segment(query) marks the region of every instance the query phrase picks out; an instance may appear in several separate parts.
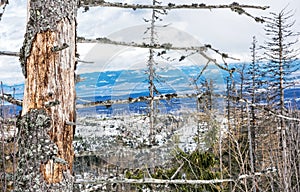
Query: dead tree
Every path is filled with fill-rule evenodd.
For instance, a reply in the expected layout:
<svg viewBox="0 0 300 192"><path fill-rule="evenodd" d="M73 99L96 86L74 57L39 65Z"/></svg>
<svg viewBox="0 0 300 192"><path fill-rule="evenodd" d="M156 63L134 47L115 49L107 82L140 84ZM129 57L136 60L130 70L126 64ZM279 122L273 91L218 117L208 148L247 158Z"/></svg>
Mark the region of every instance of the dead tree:
<svg viewBox="0 0 300 192"><path fill-rule="evenodd" d="M252 55L252 61L250 65L249 73L251 74L251 86L250 91L251 103L254 104L256 103L256 93L258 86L259 71L259 67L257 62L258 58L257 53L257 41L254 35L253 39L252 44L250 48ZM256 170L255 161L256 163L255 149L256 143L255 145L256 131L256 116L255 109L252 105L251 110L251 118L248 117L248 122L249 120L250 124L248 124L248 132L249 150L250 162L251 172L255 172ZM255 192L256 188L255 184L256 182L254 177L253 180L253 191ZM249 113L249 111L246 112Z"/></svg>
<svg viewBox="0 0 300 192"><path fill-rule="evenodd" d="M21 137L18 144L20 156L16 176L15 191L22 191L27 190L34 191L72 191L73 184L72 167L74 155L72 144L74 125L68 122L75 122L75 72L76 30L76 20L77 2L64 0L60 1L53 1L47 0L35 1L31 0L29 3L29 8L27 28L20 58L22 69L25 76L25 86L21 117L20 117L18 125Z"/></svg>
<svg viewBox="0 0 300 192"><path fill-rule="evenodd" d="M274 105L277 106L280 113L282 115L286 114L286 109L284 101L284 91L286 87L288 87L290 82L287 81L287 76L299 68L298 64L294 62L297 58L298 52L294 47L297 42L297 38L299 34L292 31L292 28L295 22L296 21L290 21L293 15L289 12L282 10L279 14L271 13L271 17L266 17L266 27L265 25L266 36L270 38L268 39L263 47L265 51L266 59L269 61L267 65L268 72L273 76L269 79L272 82L271 87L273 88L273 92L272 96L275 103ZM284 124L287 123L281 117L279 121L280 131L280 143L282 151L282 158L280 174L281 186L283 191L291 191L290 167L290 163L288 151L287 140L287 126Z"/></svg>
<svg viewBox="0 0 300 192"><path fill-rule="evenodd" d="M155 70L154 66L156 63L154 59L154 49L150 48L149 51L149 56L147 64L148 65L148 69L149 93L149 97L151 98L149 102L149 110L150 130L150 138L149 138L153 143L153 139L152 138L155 133L154 126L155 111L154 106L154 101L155 87L154 82ZM155 36L155 23L158 17L157 14L157 10L153 9L152 12L151 20L150 33L150 45L152 45L156 43ZM152 4L155 5L158 3L156 0L153 0Z"/></svg>

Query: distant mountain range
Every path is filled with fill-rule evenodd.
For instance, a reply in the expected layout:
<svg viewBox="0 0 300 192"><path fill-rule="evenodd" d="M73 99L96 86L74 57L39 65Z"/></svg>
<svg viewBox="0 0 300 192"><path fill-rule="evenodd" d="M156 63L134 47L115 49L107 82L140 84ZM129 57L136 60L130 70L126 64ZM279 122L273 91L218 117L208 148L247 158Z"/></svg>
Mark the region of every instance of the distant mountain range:
<svg viewBox="0 0 300 192"><path fill-rule="evenodd" d="M78 100L78 103L83 103L87 101L98 101L135 98L149 95L148 86L148 73L146 69L140 69L138 70L121 70L97 72L80 74L81 81L77 83L76 88ZM171 94L175 93L180 95L190 93L197 93L197 85L199 91L203 90L201 85L208 81L212 80L214 85L214 92L226 94L226 87L228 72L221 70L215 66L209 65L199 78L203 66L191 66L184 66L156 68L154 81L156 94ZM147 103L137 103L139 104L122 105L111 107L113 108L99 107L93 108L94 112L99 113L113 113L114 110L129 110L129 112L145 112L147 109ZM168 111L175 110L179 108L194 108L196 104L194 99L172 99L174 100L160 102L162 109ZM285 90L285 94L286 102L295 105L300 109L300 84L296 81L300 81L299 77L295 74L293 80L296 85ZM10 94L18 99L22 99L23 96L24 84L12 85L14 86L3 85L2 89L3 89L5 93ZM234 73L233 77L238 85L239 82L239 77L238 73ZM242 64L231 64L229 68L239 68ZM78 111L80 112L89 113L91 109L83 109Z"/></svg>

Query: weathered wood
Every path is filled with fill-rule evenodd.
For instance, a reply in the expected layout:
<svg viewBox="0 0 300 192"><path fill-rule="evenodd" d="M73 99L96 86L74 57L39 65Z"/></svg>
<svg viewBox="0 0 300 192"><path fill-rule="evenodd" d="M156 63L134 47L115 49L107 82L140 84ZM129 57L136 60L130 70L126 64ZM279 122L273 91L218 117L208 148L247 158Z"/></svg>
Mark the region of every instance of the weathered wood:
<svg viewBox="0 0 300 192"><path fill-rule="evenodd" d="M102 7L108 7L123 8L136 10L137 9L158 9L166 11L166 10L179 9L198 9L202 10L207 9L205 10L220 9L228 9L239 14L240 15L245 15L249 17L254 19L257 22L264 22L263 18L256 17L245 11L244 9L259 9L264 10L269 8L269 6L261 6L251 5L239 4L235 2L232 3L227 5L207 5L203 3L181 4L168 3L167 5L157 4L134 4L115 2L107 2L103 0L81 0L79 1L78 2L78 7L83 7L87 10L91 7L101 6Z"/></svg>
<svg viewBox="0 0 300 192"><path fill-rule="evenodd" d="M45 0L35 1L31 0L29 3L29 14L26 34L23 47L22 46L20 59L25 77L25 83L24 94L21 118L19 126L23 131L21 142L30 141L29 143L40 145L42 152L47 145L43 145L43 141L47 140L51 147L49 149L52 154L48 156L38 151L38 149L32 150L29 145L25 145L20 144L20 156L24 156L29 161L36 161L32 171L27 171L22 173L22 177L29 178L33 175L41 175L40 180L33 191L45 190L45 186L48 191L72 191L72 185L73 181L72 172L72 167L74 154L72 144L75 125L69 125L65 122L75 122L75 79L76 25L76 11L77 5L75 0L71 1L63 0L57 1ZM35 153L44 157L42 160L38 158L34 159L30 159L29 153L36 157ZM24 190L27 184L22 181L17 190ZM21 171L25 169L25 164L20 163L18 170ZM32 130L32 134L28 134L23 130ZM35 132L40 132L41 134L33 134ZM31 138L35 135L35 140Z"/></svg>
<svg viewBox="0 0 300 192"><path fill-rule="evenodd" d="M249 106L260 110L265 111L273 115L287 120L300 122L300 118L291 117L286 115L282 115L270 108L264 105L260 105L251 103L249 100L235 96L228 96L221 94L212 93L211 95L214 97L218 98L227 99L231 101L240 102ZM99 101L91 102L85 101L86 103L76 105L76 108L80 109L81 108L86 108L100 106L105 106L109 107L116 104L126 104L138 102L142 102L149 101L151 97L147 96L140 96L142 97L114 100ZM176 99L185 98L199 98L203 96L207 96L207 93L201 93L197 94L195 93L189 94L179 95L176 93L172 93L174 94L166 94L158 95L153 98L155 100L168 100L178 98Z"/></svg>
<svg viewBox="0 0 300 192"><path fill-rule="evenodd" d="M12 56L19 57L20 55L20 53L18 52L4 51L0 51L0 55L7 56Z"/></svg>
<svg viewBox="0 0 300 192"><path fill-rule="evenodd" d="M105 106L110 107L111 105L120 104L126 104L138 102L142 102L149 101L152 99L155 101L162 100L169 100L175 98L197 98L202 96L204 94L191 94L179 95L175 93L171 94L163 94L155 96L152 98L149 96L141 96L137 98L133 98L114 100L99 101L84 103L86 104L78 104L77 103L76 108L81 109L79 108L84 108L100 106Z"/></svg>
<svg viewBox="0 0 300 192"><path fill-rule="evenodd" d="M197 46L181 47L173 46L171 42L162 44L156 43L144 43L128 42L111 40L111 39L104 37L103 38L89 39L82 37L77 37L77 42L80 43L100 43L105 44L116 45L132 47L140 48L153 49L159 49L172 50L191 51L196 51L202 54L204 54L209 50L213 51L225 59L227 58L235 60L239 60L239 59L232 57L225 53L221 52L210 45L209 44L201 46ZM213 59L208 59L211 60Z"/></svg>
<svg viewBox="0 0 300 192"><path fill-rule="evenodd" d="M15 99L15 98L11 96L13 95L8 94L4 94L4 92L1 96L0 94L0 99L2 99L12 104L19 105L17 106L22 106L22 100Z"/></svg>
<svg viewBox="0 0 300 192"><path fill-rule="evenodd" d="M241 175L236 178L221 179L203 180L195 180L175 179L171 180L161 179L148 178L140 179L125 179L127 178L121 179L114 178L112 179L108 179L88 180L80 180L75 182L75 183L86 184L96 184L96 185L82 191L87 192L98 190L98 184L102 184L113 183L118 184L116 183L129 184L162 184L166 185L170 184L187 185L197 185L214 184L223 183L234 182L238 182L243 179L249 179L254 177L258 177L270 174L277 172L277 169L269 169L261 172L256 172L253 174L245 174Z"/></svg>
<svg viewBox="0 0 300 192"><path fill-rule="evenodd" d="M77 40L78 43L99 43L117 45L125 46L142 48L153 49L177 50L191 51L195 51L203 57L210 63L210 62L214 64L221 69L229 72L233 72L231 70L226 67L223 66L216 61L216 59L211 58L206 52L209 50L213 51L222 57L222 58L225 63L225 59L227 59L240 60L236 58L232 57L231 57L227 54L219 51L208 44L203 46L199 46L195 47L196 46L186 47L176 47L169 43L160 44L158 43L153 44L155 43L150 44L144 43L141 44L133 42L128 42L116 41L106 38L107 37L101 38L91 39L87 39L83 37L78 37ZM179 59L180 62L183 59Z"/></svg>
<svg viewBox="0 0 300 192"><path fill-rule="evenodd" d="M264 10L268 8L269 8L269 6L265 6L247 5L235 3L235 2L231 4L227 5L207 5L203 3L182 4L180 4L168 3L167 5L163 5L155 4L157 5L149 4L134 4L114 2L109 2L102 0L80 0L79 3L78 7L83 7L87 6L92 7L100 6L105 7L111 7L137 9L166 9L164 10L178 9L226 9L243 8L260 9Z"/></svg>

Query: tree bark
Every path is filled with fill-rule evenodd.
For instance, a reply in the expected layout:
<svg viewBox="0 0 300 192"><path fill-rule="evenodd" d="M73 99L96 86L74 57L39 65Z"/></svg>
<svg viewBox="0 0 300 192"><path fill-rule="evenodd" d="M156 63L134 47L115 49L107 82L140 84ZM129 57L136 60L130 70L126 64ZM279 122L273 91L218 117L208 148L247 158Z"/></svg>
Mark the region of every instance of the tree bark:
<svg viewBox="0 0 300 192"><path fill-rule="evenodd" d="M75 60L76 46L76 1L72 1L62 0L58 1L44 0L37 1L31 0L29 3L29 11L27 29L23 46L21 50L20 60L22 65L22 69L25 76L25 84L24 95L21 118L19 120L19 129L20 133L19 150L20 155L17 176L16 191L72 191L73 182L72 171L72 167L74 155L72 144L75 126L71 122L75 122L75 72L76 64Z"/></svg>

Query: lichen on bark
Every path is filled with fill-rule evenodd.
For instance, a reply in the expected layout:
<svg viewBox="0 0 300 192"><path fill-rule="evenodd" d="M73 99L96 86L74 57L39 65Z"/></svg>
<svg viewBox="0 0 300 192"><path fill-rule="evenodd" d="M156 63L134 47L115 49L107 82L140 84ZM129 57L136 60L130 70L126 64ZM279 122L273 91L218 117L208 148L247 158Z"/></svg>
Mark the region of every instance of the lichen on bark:
<svg viewBox="0 0 300 192"><path fill-rule="evenodd" d="M36 34L50 30L55 32L57 24L63 19L67 17L70 22L76 17L77 7L76 3L70 3L70 1L62 0L30 0L27 25L26 32L24 36L24 40L23 45L20 51L20 59L22 71L26 79L27 74L26 67L26 60L30 54L32 46L32 43L36 36Z"/></svg>
<svg viewBox="0 0 300 192"><path fill-rule="evenodd" d="M19 152L20 156L25 156L21 159L19 170L24 179L20 178L19 189L25 190L29 186L28 182L40 188L46 187L47 191L70 191L73 185L72 168L74 153L72 145L73 139L73 131L76 125L70 125L66 122L75 122L75 64L76 60L75 56L76 48L76 21L77 1L57 0L58 1L46 0L31 0L29 3L29 12L27 28L20 58L22 67L25 77L25 83L21 119L19 126L25 136L21 138L19 144L24 147ZM27 168L34 169L34 173L22 168L24 166L22 160L26 162L32 161L37 163ZM26 144L27 140L34 144L34 149ZM40 133L31 133L38 130ZM27 134L25 130L29 131L31 134ZM47 145L42 143L47 140ZM39 157L35 156L38 151ZM35 178L34 182L31 178Z"/></svg>
<svg viewBox="0 0 300 192"><path fill-rule="evenodd" d="M51 118L47 114L45 110L41 109L32 109L18 120L19 134L21 137L18 142L18 146L19 150L18 152L19 156L18 167L16 175L16 182L14 191L24 191L25 189L28 191L72 191L72 185L69 185L70 180L72 177L67 176L71 174L67 171L64 172L64 177L60 183L49 183L45 180L41 170L46 163L50 161L54 161L57 159L58 149L57 145L51 140L48 134L51 128Z"/></svg>

